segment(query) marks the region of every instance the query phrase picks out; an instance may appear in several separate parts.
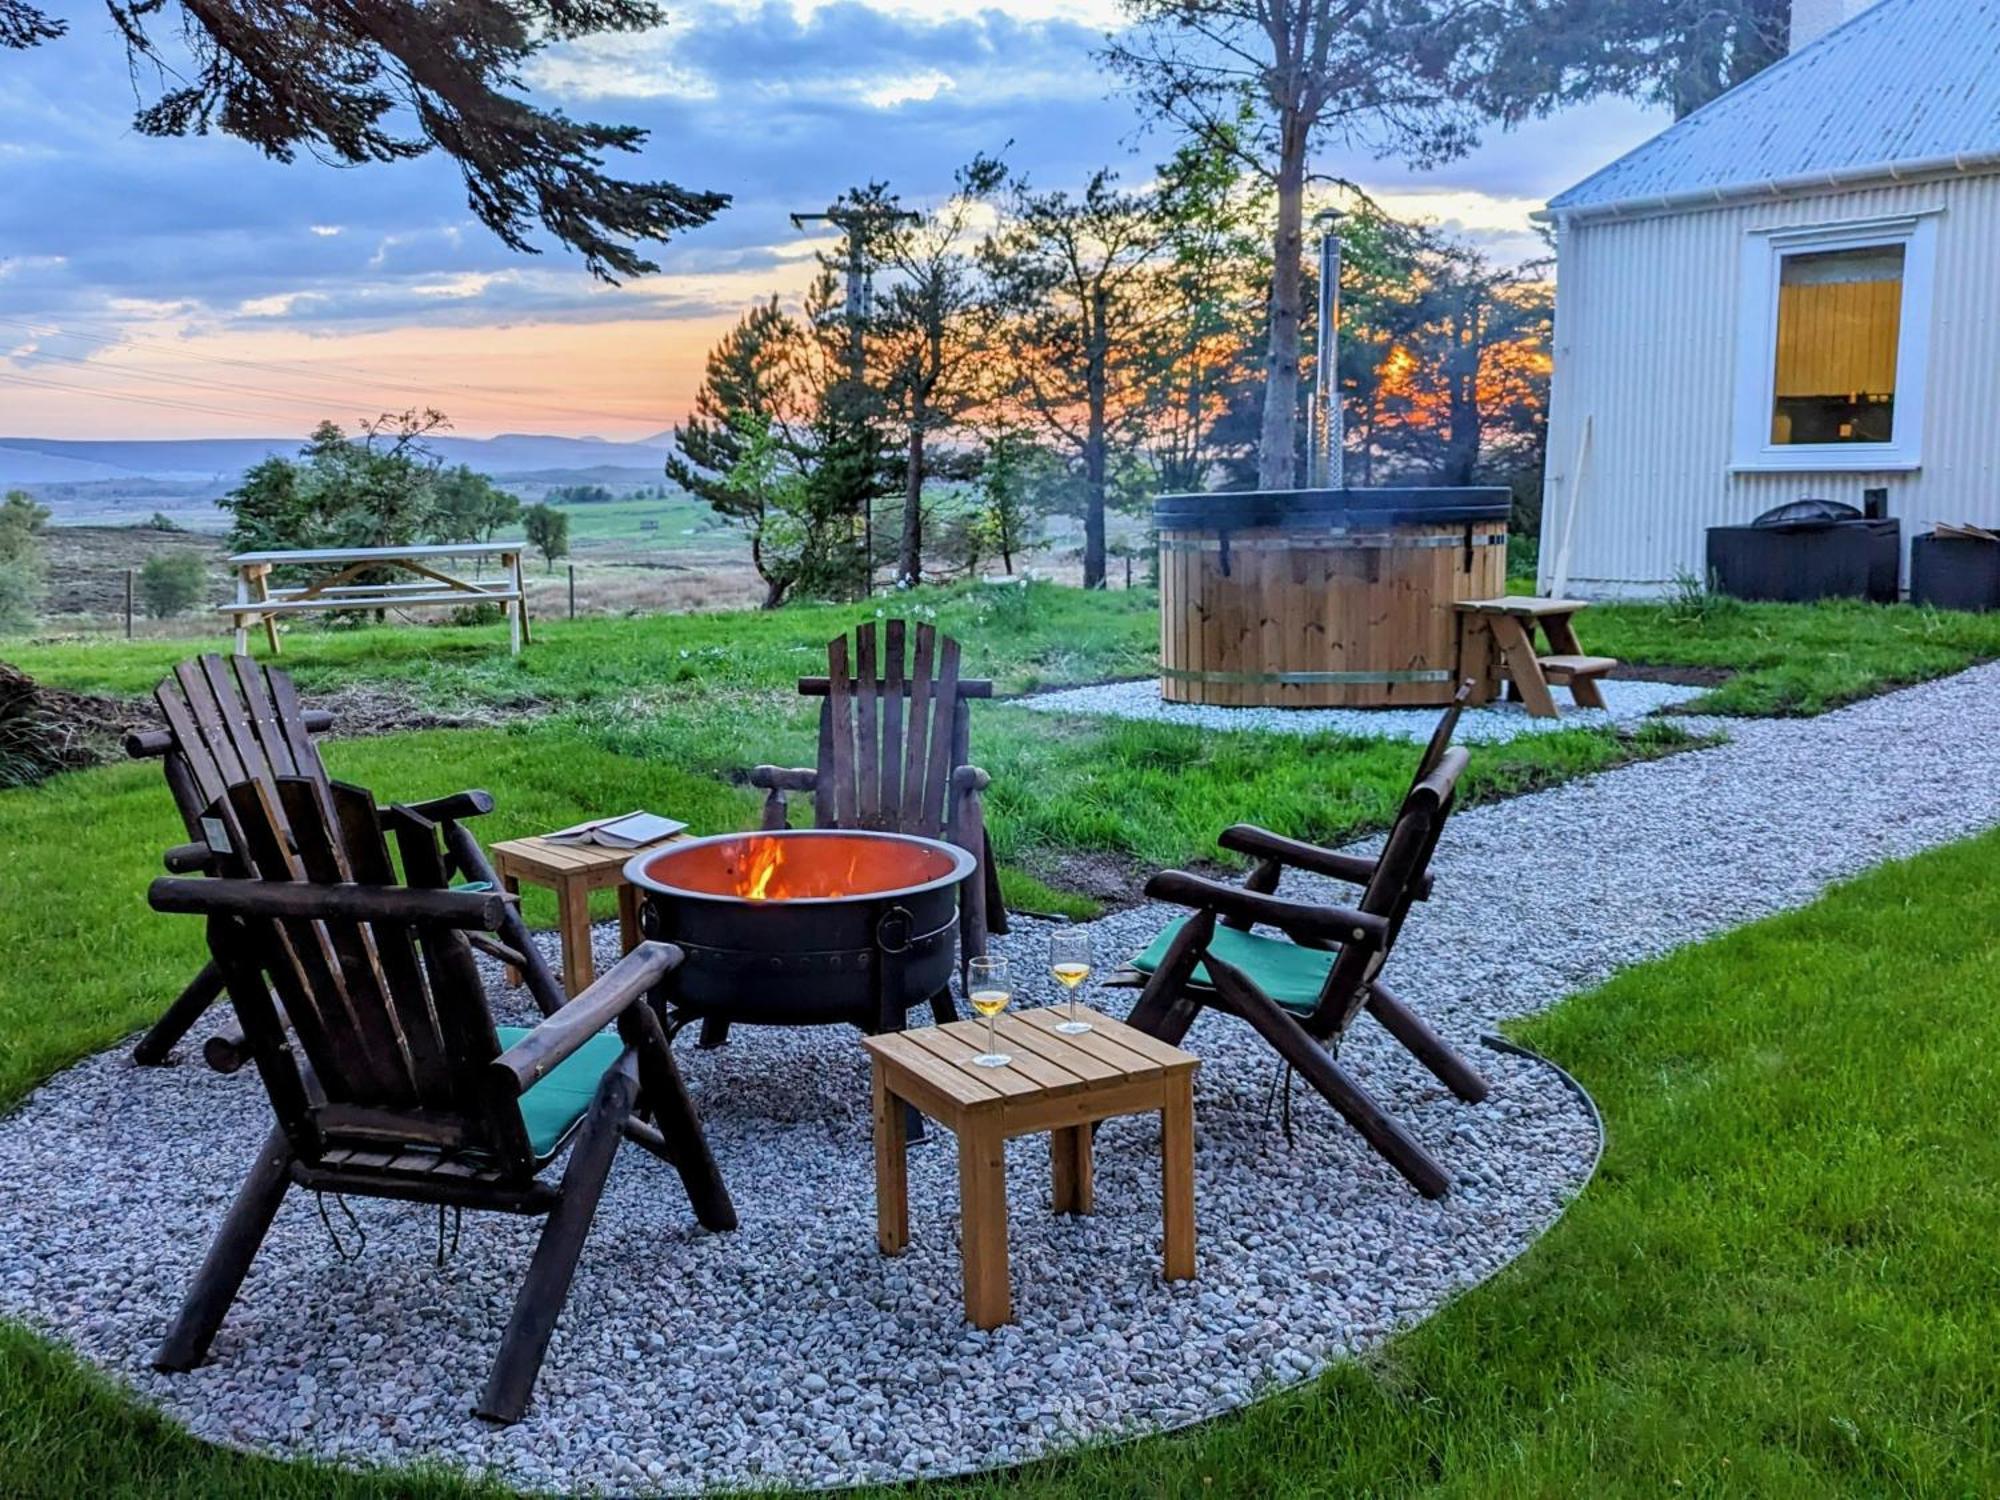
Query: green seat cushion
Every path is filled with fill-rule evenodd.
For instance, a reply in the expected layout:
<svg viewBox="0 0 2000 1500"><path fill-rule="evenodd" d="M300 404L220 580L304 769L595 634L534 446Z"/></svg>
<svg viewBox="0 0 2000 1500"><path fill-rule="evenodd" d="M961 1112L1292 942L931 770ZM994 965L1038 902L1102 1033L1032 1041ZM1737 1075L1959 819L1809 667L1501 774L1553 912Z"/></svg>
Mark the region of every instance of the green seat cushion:
<svg viewBox="0 0 2000 1500"><path fill-rule="evenodd" d="M1317 1005L1324 982L1338 954L1299 946L1291 941L1217 925L1208 948L1220 961L1245 973L1276 1005L1300 1014L1310 1013ZM1132 960L1132 967L1150 975L1158 966L1186 919L1179 919L1162 930L1145 951ZM1196 985L1209 986L1211 982L1204 965L1197 965L1191 979Z"/></svg>
<svg viewBox="0 0 2000 1500"><path fill-rule="evenodd" d="M604 1073L619 1060L624 1044L616 1034L606 1033L591 1038L532 1087L518 1101L532 1149L539 1159L553 1154L590 1105ZM503 1052L531 1035L529 1027L496 1027Z"/></svg>

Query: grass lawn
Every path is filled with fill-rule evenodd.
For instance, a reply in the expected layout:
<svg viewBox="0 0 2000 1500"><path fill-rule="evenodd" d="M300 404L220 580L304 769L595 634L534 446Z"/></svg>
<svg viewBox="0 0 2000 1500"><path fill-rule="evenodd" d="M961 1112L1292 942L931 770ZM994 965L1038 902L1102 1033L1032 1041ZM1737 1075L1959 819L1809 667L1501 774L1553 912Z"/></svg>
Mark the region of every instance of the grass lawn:
<svg viewBox="0 0 2000 1500"><path fill-rule="evenodd" d="M1574 1071L1604 1107L1612 1137L1601 1176L1525 1259L1365 1361L1189 1434L1095 1452L935 1493L1121 1495L1967 1495L2000 1493L2000 1304L1992 1295L1992 1247L2000 1233L2000 1147L1990 1122L2000 1102L2000 957L1989 937L2000 925L2000 833L1873 872L1811 906L1635 969L1516 1031ZM357 1476L229 1454L194 1442L120 1398L105 1382L29 1334L0 1329L0 1472L16 1495L432 1495L472 1493L442 1475ZM33 1040L54 1024L49 1011L22 1013L18 992L8 1005L8 1032Z"/></svg>

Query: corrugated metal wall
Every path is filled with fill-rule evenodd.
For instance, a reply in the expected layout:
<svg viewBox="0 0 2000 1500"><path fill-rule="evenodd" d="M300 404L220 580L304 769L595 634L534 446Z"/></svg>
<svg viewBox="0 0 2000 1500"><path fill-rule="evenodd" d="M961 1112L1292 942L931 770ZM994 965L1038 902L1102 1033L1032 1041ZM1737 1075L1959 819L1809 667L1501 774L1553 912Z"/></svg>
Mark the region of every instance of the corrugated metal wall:
<svg viewBox="0 0 2000 1500"><path fill-rule="evenodd" d="M1569 557L1570 590L1585 596L1659 592L1681 571L1701 574L1708 526L1743 522L1781 502L1815 494L1859 505L1863 489L1884 486L1907 539L1943 519L2000 527L2000 176L1988 175L1627 220L1587 220L1565 226L1561 234L1542 555L1542 585L1551 582L1586 417L1592 422ZM1921 470L1906 473L1730 474L1741 254L1749 230L1850 221L1940 209Z"/></svg>

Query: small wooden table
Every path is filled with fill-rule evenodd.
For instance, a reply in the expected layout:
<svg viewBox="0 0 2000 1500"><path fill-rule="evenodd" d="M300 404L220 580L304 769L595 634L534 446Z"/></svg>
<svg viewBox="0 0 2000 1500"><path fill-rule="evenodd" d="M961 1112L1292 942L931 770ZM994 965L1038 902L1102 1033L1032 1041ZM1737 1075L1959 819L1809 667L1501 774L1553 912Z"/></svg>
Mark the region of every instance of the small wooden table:
<svg viewBox="0 0 2000 1500"><path fill-rule="evenodd" d="M214 607L232 619L236 655L248 654L248 628L262 623L272 653L282 652L276 622L281 615L315 611L453 606L479 601L497 603L510 622L510 646L515 654L531 639L521 562L525 543L495 542L330 549L293 549L245 552L228 559L237 576L234 602ZM296 587L270 588L270 574L278 566L331 568L325 576ZM445 571L442 564L497 558L501 576L493 581L468 580ZM415 583L353 582L362 573L387 569L405 571L419 577Z"/></svg>
<svg viewBox="0 0 2000 1500"><path fill-rule="evenodd" d="M1006 1139L1028 1133L1050 1132L1054 1211L1081 1214L1092 1212L1092 1125L1109 1117L1158 1111L1162 1119L1165 1276L1189 1280L1195 1273L1193 1078L1199 1058L1086 1009L1093 1031L1070 1037L1053 1030L1068 1015L1066 1006L1005 1015L996 1025L1001 1049L1015 1059L1009 1067L981 1068L971 1058L985 1050L985 1023L972 1021L863 1038L872 1059L879 1248L896 1255L909 1244L906 1104L947 1126L958 1137L965 1300L968 1319L984 1330L1011 1321L1004 1155Z"/></svg>
<svg viewBox="0 0 2000 1500"><path fill-rule="evenodd" d="M1573 626L1574 616L1589 606L1587 601L1526 596L1507 596L1456 603L1461 620L1461 659L1463 675L1474 682L1473 703L1483 705L1499 695L1502 675L1510 678L1532 717L1558 717L1550 684L1566 685L1576 707L1603 708L1605 704L1596 680L1620 664L1617 659L1583 654ZM1534 638L1538 626L1549 642L1550 652L1538 653Z"/></svg>
<svg viewBox="0 0 2000 1500"><path fill-rule="evenodd" d="M596 973L592 947L588 897L597 890L617 888L622 950L629 953L640 940L637 890L623 880L624 865L640 850L557 843L538 836L497 842L490 847L494 869L507 893L518 895L522 881L552 889L556 895L565 992L573 999L594 980ZM509 984L518 984L521 976L510 967L507 974ZM671 843L687 836L679 833L660 843Z"/></svg>

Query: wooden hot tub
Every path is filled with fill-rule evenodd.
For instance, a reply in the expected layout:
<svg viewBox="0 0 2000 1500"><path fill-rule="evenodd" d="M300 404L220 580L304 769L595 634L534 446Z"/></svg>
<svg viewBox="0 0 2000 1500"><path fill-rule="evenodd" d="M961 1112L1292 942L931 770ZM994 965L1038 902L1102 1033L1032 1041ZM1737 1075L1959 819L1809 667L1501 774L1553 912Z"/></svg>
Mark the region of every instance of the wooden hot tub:
<svg viewBox="0 0 2000 1500"><path fill-rule="evenodd" d="M1164 497L1154 507L1160 554L1162 696L1169 702L1232 706L1311 707L1421 706L1448 703L1461 673L1457 601L1505 594L1509 491L1497 488L1431 488L1190 494Z"/></svg>

